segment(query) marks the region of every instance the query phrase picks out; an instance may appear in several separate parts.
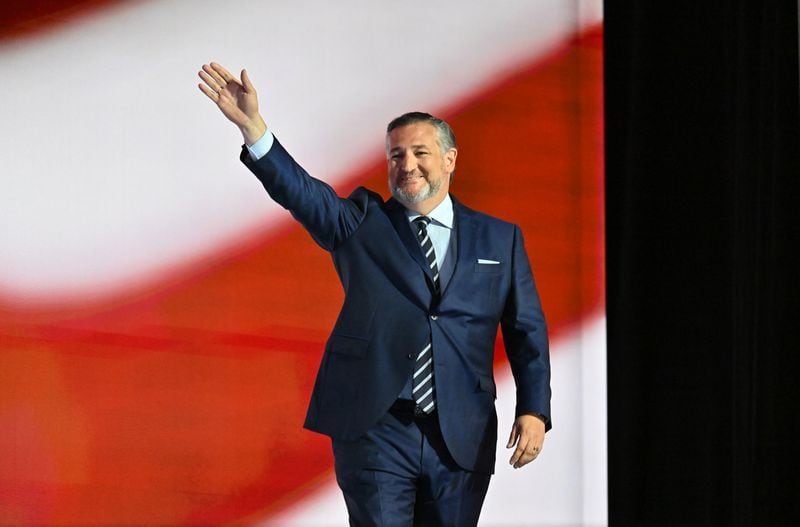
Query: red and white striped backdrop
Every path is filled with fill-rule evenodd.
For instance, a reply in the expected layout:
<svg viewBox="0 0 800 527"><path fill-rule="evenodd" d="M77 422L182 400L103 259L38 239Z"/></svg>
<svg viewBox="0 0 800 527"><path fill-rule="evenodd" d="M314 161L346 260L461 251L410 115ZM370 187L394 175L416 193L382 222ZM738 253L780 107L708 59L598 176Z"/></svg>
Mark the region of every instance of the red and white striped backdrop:
<svg viewBox="0 0 800 527"><path fill-rule="evenodd" d="M2 180L0 191L0 525L343 525L347 514L333 482L329 440L301 428L313 376L343 295L328 258L238 163L239 136L197 89L196 70L211 59L237 70L245 66L259 88L263 112L279 138L311 172L345 192L362 183L387 195L383 151L384 123L406 110L419 109L441 115L454 125L461 147L453 191L465 204L521 224L552 332L554 425L539 461L519 472L508 468L502 448L481 525L602 525L606 523L605 394L602 143L602 18L598 1L556 0L487 2L263 1L259 2L50 0L0 6L0 70L6 74L0 105ZM515 392L501 350L496 363L501 439L510 427Z"/></svg>

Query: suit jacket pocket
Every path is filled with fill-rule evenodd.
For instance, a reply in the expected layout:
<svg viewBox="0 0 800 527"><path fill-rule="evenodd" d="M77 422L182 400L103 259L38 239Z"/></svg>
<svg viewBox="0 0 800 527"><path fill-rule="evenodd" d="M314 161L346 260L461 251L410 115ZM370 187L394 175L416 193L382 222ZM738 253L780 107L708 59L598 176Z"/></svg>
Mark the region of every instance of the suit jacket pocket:
<svg viewBox="0 0 800 527"><path fill-rule="evenodd" d="M501 274L505 272L506 266L504 262L500 262L495 264L479 263L474 263L474 272L478 273L497 274Z"/></svg>
<svg viewBox="0 0 800 527"><path fill-rule="evenodd" d="M478 389L487 393L491 393L496 400L496 386L493 380L490 376L482 375L478 375Z"/></svg>
<svg viewBox="0 0 800 527"><path fill-rule="evenodd" d="M328 347L331 353L339 354L356 358L363 358L366 354L369 342L367 339L342 335L332 334L328 341Z"/></svg>

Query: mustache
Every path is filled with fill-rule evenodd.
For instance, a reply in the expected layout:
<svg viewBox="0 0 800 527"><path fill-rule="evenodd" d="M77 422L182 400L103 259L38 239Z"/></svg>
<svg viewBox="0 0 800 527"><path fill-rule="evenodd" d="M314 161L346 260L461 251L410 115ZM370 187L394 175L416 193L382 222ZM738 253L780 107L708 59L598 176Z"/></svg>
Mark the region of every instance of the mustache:
<svg viewBox="0 0 800 527"><path fill-rule="evenodd" d="M427 179L427 175L424 174L419 172L414 172L405 174L400 174L396 177L398 181L406 179L416 178L418 177Z"/></svg>

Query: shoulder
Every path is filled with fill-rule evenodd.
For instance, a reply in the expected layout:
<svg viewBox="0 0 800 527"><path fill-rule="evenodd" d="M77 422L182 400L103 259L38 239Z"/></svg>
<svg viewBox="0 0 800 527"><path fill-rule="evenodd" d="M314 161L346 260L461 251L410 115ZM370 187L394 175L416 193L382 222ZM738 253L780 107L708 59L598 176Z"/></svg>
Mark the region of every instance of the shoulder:
<svg viewBox="0 0 800 527"><path fill-rule="evenodd" d="M384 200L380 194L365 187L359 186L350 193L348 199L364 200L380 205L384 205Z"/></svg>
<svg viewBox="0 0 800 527"><path fill-rule="evenodd" d="M376 207L383 209L387 204L381 195L376 192L361 186L359 186L351 192L346 199L355 204L361 209L365 211L370 208Z"/></svg>
<svg viewBox="0 0 800 527"><path fill-rule="evenodd" d="M497 217L471 208L465 205L453 196L451 196L453 201L454 211L457 217L467 221L474 222L490 229L497 229L501 231L513 231L519 229L517 225Z"/></svg>

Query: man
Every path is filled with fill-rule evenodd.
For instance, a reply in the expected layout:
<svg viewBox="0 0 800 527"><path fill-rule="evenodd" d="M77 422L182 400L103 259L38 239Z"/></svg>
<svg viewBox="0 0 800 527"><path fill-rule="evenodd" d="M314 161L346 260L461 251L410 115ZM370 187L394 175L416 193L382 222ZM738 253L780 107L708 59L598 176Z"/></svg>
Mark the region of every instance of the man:
<svg viewBox="0 0 800 527"><path fill-rule="evenodd" d="M506 447L515 449L509 462L518 469L538 457L550 419L549 355L545 322L519 227L468 209L448 193L457 158L455 138L447 124L425 113L411 112L391 121L387 130L388 181L393 198L386 202L377 194L360 187L347 198L339 198L330 186L309 176L275 139L259 112L256 91L244 69L239 80L219 64L203 65L200 88L240 130L245 142L240 160L258 177L272 198L291 212L320 246L330 251L345 292L345 302L325 349L304 426L332 437L337 480L343 492L352 525L476 525L494 465L496 440L495 387L492 371L494 345L498 324L502 327L506 350L517 387L516 418Z"/></svg>

